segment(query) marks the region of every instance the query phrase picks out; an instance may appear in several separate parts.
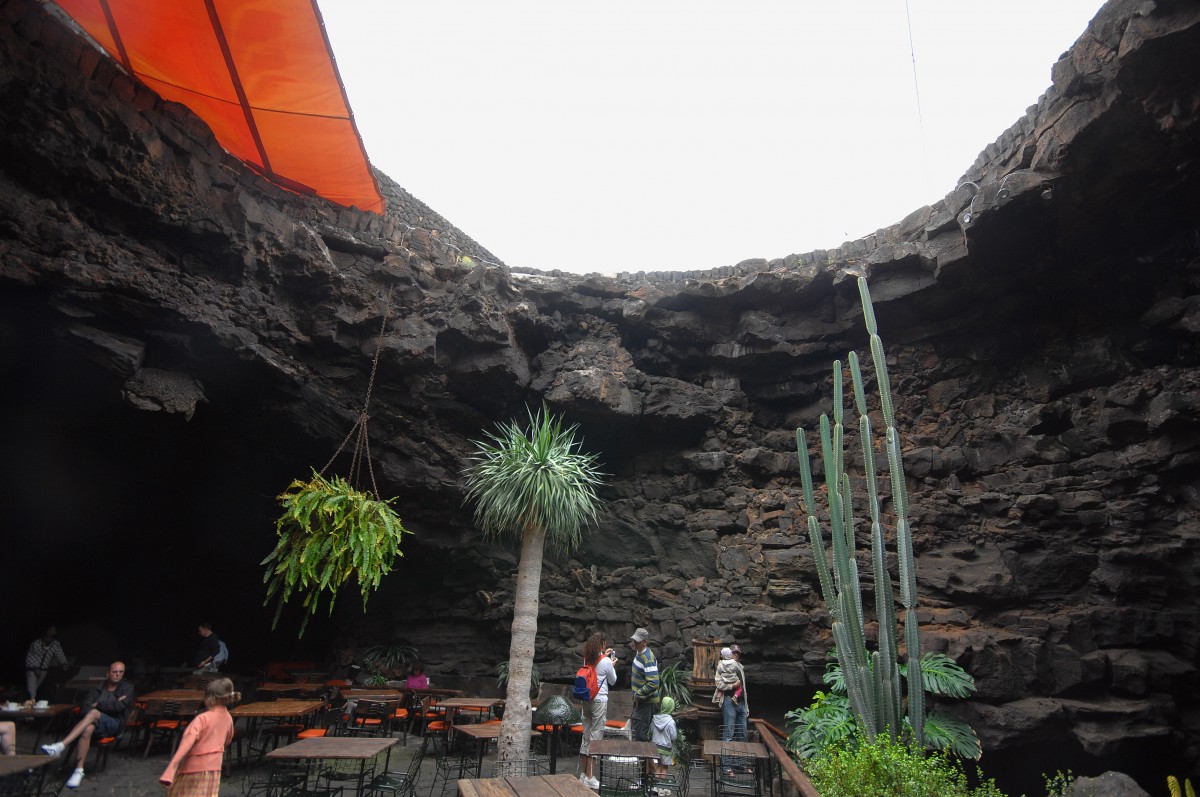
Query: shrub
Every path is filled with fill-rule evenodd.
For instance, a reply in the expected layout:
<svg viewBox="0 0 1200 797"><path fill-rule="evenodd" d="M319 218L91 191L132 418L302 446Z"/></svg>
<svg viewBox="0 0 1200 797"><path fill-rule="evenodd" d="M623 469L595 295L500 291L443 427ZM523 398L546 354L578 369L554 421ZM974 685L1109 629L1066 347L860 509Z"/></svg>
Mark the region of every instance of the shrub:
<svg viewBox="0 0 1200 797"><path fill-rule="evenodd" d="M807 762L805 768L817 791L824 797L974 797L1005 797L991 779L970 788L961 763L942 752L926 754L921 745L910 740L893 740L889 734L883 733L871 738L860 732L846 745L827 748L824 754Z"/></svg>

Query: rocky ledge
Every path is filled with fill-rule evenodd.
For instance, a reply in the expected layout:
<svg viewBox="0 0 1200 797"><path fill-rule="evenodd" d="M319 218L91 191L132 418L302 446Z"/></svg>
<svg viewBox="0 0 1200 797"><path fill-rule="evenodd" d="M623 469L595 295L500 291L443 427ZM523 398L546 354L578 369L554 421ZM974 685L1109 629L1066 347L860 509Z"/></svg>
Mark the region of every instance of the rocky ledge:
<svg viewBox="0 0 1200 797"><path fill-rule="evenodd" d="M186 109L161 101L30 0L0 1L0 357L12 446L5 470L20 538L35 552L60 543L71 489L117 468L157 484L151 451L168 447L179 456L160 501L174 513L169 534L135 511L132 489L87 508L87 544L131 540L144 566L157 545L223 550L240 599L208 604L251 651L262 628L256 562L272 547L270 496L334 451L360 411L381 322L387 318L371 415L374 474L416 537L365 618L344 606L327 632L331 643L405 637L418 643L431 669L483 674L506 655L515 552L482 543L462 502L461 466L482 431L542 400L580 426L586 448L599 452L609 477L604 520L573 558L545 563L538 656L544 674L566 675L590 626L621 640L636 623L653 629L664 661L681 660L697 636L739 640L759 686L818 686L831 638L803 531L794 432L828 409L831 361L865 345L853 276L869 277L897 395L915 529L926 645L954 656L978 679L979 695L956 709L976 724L988 753L1048 748L1119 761L1153 749L1180 761L1200 758L1197 682L1200 435L1200 213L1200 7L1188 2L1110 2L1053 70L1054 86L985 152L944 200L843 248L695 273L580 276L515 272L385 177L389 215L364 214L274 189L228 156ZM185 485L210 484L216 465L233 473L219 485L230 512L213 514ZM86 478L53 469L73 458L94 466ZM147 445L127 457L112 446L142 434ZM21 432L36 417L66 434ZM63 577L87 577L72 556Z"/></svg>

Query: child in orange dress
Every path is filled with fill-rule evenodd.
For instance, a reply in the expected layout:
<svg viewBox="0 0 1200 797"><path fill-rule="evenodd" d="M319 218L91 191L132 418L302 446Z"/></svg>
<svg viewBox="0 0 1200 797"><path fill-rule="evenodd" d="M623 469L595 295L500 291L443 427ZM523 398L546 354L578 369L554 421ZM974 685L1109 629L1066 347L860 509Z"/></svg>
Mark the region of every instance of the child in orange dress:
<svg viewBox="0 0 1200 797"><path fill-rule="evenodd" d="M233 738L233 720L228 710L229 705L240 700L241 695L233 690L233 682L226 677L210 681L206 689L205 703L208 710L198 715L185 730L177 750L159 779L160 783L169 788L167 797L218 797L224 751Z"/></svg>

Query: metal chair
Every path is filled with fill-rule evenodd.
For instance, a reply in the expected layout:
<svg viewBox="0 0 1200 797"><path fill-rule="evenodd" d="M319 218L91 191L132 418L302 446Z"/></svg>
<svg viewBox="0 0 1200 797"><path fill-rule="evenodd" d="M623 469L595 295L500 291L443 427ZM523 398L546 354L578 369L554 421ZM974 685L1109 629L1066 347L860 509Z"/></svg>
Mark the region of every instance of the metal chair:
<svg viewBox="0 0 1200 797"><path fill-rule="evenodd" d="M134 739L138 733L149 734L149 723L150 719L146 714L146 703L136 700L130 707L122 724L114 736L104 736L94 733L91 746L96 770L102 772L106 770L110 751L118 748L123 740L127 735L131 738L130 745L134 745Z"/></svg>
<svg viewBox="0 0 1200 797"><path fill-rule="evenodd" d="M168 739L173 752L184 730L196 711L197 701L151 701L146 707L147 724L146 728L147 734L146 746L143 752L143 757L147 756L150 749L156 739Z"/></svg>
<svg viewBox="0 0 1200 797"><path fill-rule="evenodd" d="M253 766L248 768L242 778L242 797L254 797L258 795L265 797L277 797L282 793L304 789L309 773L309 763L305 761L280 760L273 762L268 766Z"/></svg>
<svg viewBox="0 0 1200 797"><path fill-rule="evenodd" d="M0 797L29 797L38 793L38 783L42 776L40 768L20 770L0 778Z"/></svg>
<svg viewBox="0 0 1200 797"><path fill-rule="evenodd" d="M391 735L393 717L397 705L397 701L378 701L365 699L358 702L349 720L344 729L346 735L370 737L385 737Z"/></svg>
<svg viewBox="0 0 1200 797"><path fill-rule="evenodd" d="M462 752L453 752L443 745L440 754L436 755L434 776L430 792L431 796L439 780L443 781L439 795L444 793L450 782L469 777L479 778L479 760L474 753Z"/></svg>
<svg viewBox="0 0 1200 797"><path fill-rule="evenodd" d="M419 778L421 765L427 751L428 743L424 741L417 749L410 760L406 769L402 771L386 771L377 776L367 787L367 791L391 794L395 797L415 797L415 788Z"/></svg>
<svg viewBox="0 0 1200 797"><path fill-rule="evenodd" d="M631 757L603 756L599 759L599 797L644 797L647 793L647 784L645 776L645 765L641 759Z"/></svg>
<svg viewBox="0 0 1200 797"><path fill-rule="evenodd" d="M655 773L651 774L650 787L651 794L657 797L666 797L670 795L677 795L677 797L688 797L690 785L689 761L678 761L662 774Z"/></svg>
<svg viewBox="0 0 1200 797"><path fill-rule="evenodd" d="M317 776L317 782L324 787L317 791L338 791L353 784L352 791L356 794L361 794L367 785L375 779L376 758L365 761L350 759L337 759L327 761Z"/></svg>
<svg viewBox="0 0 1200 797"><path fill-rule="evenodd" d="M714 768L714 785L713 792L716 797L761 797L762 792L755 759L744 755L735 750L722 747L720 758Z"/></svg>

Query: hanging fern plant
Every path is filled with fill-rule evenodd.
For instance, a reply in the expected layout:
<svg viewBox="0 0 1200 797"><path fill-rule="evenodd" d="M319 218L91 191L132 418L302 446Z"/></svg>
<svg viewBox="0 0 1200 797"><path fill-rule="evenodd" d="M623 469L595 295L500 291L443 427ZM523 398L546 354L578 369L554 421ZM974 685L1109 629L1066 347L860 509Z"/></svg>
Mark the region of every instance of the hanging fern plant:
<svg viewBox="0 0 1200 797"><path fill-rule="evenodd" d="M336 475L328 480L315 471L308 482L296 480L277 499L284 511L276 525L278 540L275 550L260 563L268 567L263 579L268 586L265 604L276 598L276 609L273 627L278 623L284 604L294 595L303 595L303 605L307 610L300 631L302 635L309 619L317 610L323 592L329 592L328 610L331 614L338 589L353 578L357 579L365 608L370 592L377 588L383 575L389 573L396 558L403 555L400 549L402 536L409 533L389 504L396 499L381 500L370 494L353 488L346 480Z"/></svg>
<svg viewBox="0 0 1200 797"><path fill-rule="evenodd" d="M323 592L328 592L331 615L338 590L353 577L357 580L365 609L369 595L391 569L398 556L403 535L409 534L390 505L395 499L380 500L371 460L368 433L368 411L389 316L391 297L389 289L362 411L347 436L324 468L307 481L295 480L277 499L284 512L275 525L278 539L275 549L260 564L266 566L263 582L268 584L264 606L277 599L272 628L277 626L284 606L292 596L302 594L306 611L299 632L302 637L310 618L315 615ZM323 475L352 438L355 442L348 480L336 475L327 480ZM368 493L354 487L365 471L373 489Z"/></svg>

